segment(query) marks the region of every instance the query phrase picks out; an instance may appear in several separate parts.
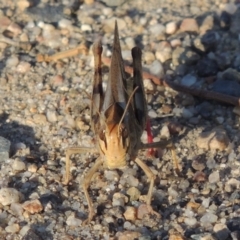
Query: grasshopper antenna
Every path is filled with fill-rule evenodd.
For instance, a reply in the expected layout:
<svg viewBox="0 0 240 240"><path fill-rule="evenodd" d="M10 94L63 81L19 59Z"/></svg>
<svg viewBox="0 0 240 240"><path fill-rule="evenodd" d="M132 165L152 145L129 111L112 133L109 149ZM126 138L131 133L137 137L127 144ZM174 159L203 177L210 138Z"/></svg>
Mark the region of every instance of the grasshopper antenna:
<svg viewBox="0 0 240 240"><path fill-rule="evenodd" d="M134 95L138 88L138 86L136 87L135 88L131 94L129 98L125 108L122 116L119 123L118 130L118 136L120 136L120 127L123 120L127 112L129 106Z"/></svg>

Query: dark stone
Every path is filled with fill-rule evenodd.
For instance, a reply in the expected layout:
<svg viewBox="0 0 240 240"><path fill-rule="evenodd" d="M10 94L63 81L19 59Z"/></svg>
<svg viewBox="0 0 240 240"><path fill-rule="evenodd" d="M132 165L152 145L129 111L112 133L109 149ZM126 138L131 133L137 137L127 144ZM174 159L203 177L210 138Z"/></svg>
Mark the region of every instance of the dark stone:
<svg viewBox="0 0 240 240"><path fill-rule="evenodd" d="M223 53L216 54L216 61L218 65L218 68L222 70L224 70L230 66L232 61L232 58L230 53L228 52L221 52Z"/></svg>
<svg viewBox="0 0 240 240"><path fill-rule="evenodd" d="M228 229L232 232L236 231L240 231L240 218L238 217L234 217L236 218L231 219L227 224Z"/></svg>
<svg viewBox="0 0 240 240"><path fill-rule="evenodd" d="M217 79L222 80L235 81L239 83L240 83L240 73L234 69L230 68L229 68L223 72L220 75L219 73L219 78Z"/></svg>
<svg viewBox="0 0 240 240"><path fill-rule="evenodd" d="M217 74L218 70L218 66L216 62L215 61L210 59L206 57L202 58L197 64L197 74L201 77L213 76Z"/></svg>
<svg viewBox="0 0 240 240"><path fill-rule="evenodd" d="M214 108L213 105L208 102L204 102L200 104L201 105L196 106L196 109L201 116L205 119L209 119L211 118L211 114Z"/></svg>
<svg viewBox="0 0 240 240"><path fill-rule="evenodd" d="M230 95L232 96L239 97L240 93L240 84L234 81L222 80L216 80L212 85L212 91L218 92L224 94Z"/></svg>
<svg viewBox="0 0 240 240"><path fill-rule="evenodd" d="M30 229L27 233L22 239L23 240L44 240L32 230Z"/></svg>
<svg viewBox="0 0 240 240"><path fill-rule="evenodd" d="M204 45L205 49L205 51L214 51L216 49L218 41L219 41L220 37L218 33L213 31L209 31L205 33L201 39L201 43Z"/></svg>
<svg viewBox="0 0 240 240"><path fill-rule="evenodd" d="M54 194L50 194L52 193L48 194L44 194L39 198L41 199L39 199L42 205L45 206L50 202L53 206L56 206L62 204L62 199L58 196Z"/></svg>
<svg viewBox="0 0 240 240"><path fill-rule="evenodd" d="M228 30L230 28L231 20L231 16L228 12L224 11L221 13L220 20L220 27L224 30Z"/></svg>
<svg viewBox="0 0 240 240"><path fill-rule="evenodd" d="M225 240L229 239L229 233L230 233L228 229L226 228L223 229L215 233L216 236L218 240Z"/></svg>

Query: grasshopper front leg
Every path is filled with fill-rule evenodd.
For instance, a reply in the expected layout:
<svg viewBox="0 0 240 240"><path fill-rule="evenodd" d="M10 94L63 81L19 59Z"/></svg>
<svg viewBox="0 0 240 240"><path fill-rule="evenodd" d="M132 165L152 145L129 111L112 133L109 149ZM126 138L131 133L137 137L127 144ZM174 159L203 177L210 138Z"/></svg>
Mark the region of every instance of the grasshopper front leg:
<svg viewBox="0 0 240 240"><path fill-rule="evenodd" d="M84 225L90 223L95 214L92 201L89 195L88 190L90 184L93 176L95 172L99 169L100 165L102 165L104 161L102 157L100 157L102 156L98 157L96 161L85 177L84 179L83 186L83 190L88 204L89 212L88 219L83 222Z"/></svg>
<svg viewBox="0 0 240 240"><path fill-rule="evenodd" d="M94 148L80 147L73 147L66 149L66 165L65 180L64 179L63 184L67 185L69 182L71 178L70 173L70 167L71 163L70 156L73 154L77 154L87 152L94 152L95 150Z"/></svg>

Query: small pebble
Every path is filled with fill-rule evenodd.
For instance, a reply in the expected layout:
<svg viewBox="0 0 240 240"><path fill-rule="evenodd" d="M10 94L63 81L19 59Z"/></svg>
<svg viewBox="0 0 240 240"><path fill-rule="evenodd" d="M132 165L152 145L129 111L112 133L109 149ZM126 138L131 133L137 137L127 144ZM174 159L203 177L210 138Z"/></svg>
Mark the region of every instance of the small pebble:
<svg viewBox="0 0 240 240"><path fill-rule="evenodd" d="M156 59L157 59L162 63L163 63L172 58L172 49L171 44L170 44L166 41L161 41L158 45L156 49L156 54L155 52Z"/></svg>
<svg viewBox="0 0 240 240"><path fill-rule="evenodd" d="M154 35L155 36L161 35L165 33L165 26L161 24L156 24L149 27L149 29L150 33Z"/></svg>
<svg viewBox="0 0 240 240"><path fill-rule="evenodd" d="M169 34L174 34L177 30L177 23L173 21L166 24L166 33Z"/></svg>
<svg viewBox="0 0 240 240"><path fill-rule="evenodd" d="M40 201L36 199L34 200L25 201L22 205L23 209L32 214L41 212L43 209L43 207Z"/></svg>
<svg viewBox="0 0 240 240"><path fill-rule="evenodd" d="M12 168L14 172L21 172L25 170L26 170L26 166L25 164L21 159L17 158L18 159L15 159L12 165Z"/></svg>
<svg viewBox="0 0 240 240"><path fill-rule="evenodd" d="M11 203L11 204L10 208L12 212L14 215L19 217L22 216L23 211L22 204L18 203Z"/></svg>
<svg viewBox="0 0 240 240"><path fill-rule="evenodd" d="M153 53L148 51L147 51L143 53L143 59L147 64L152 63L155 59L155 57Z"/></svg>
<svg viewBox="0 0 240 240"><path fill-rule="evenodd" d="M9 67L14 67L18 65L19 61L19 60L17 56L12 56L8 58L6 62L6 66Z"/></svg>
<svg viewBox="0 0 240 240"><path fill-rule="evenodd" d="M196 142L198 147L201 148L203 148L213 150L219 149L220 150L225 150L228 146L230 141L225 130L220 128L216 128L209 132L205 132L201 133Z"/></svg>
<svg viewBox="0 0 240 240"><path fill-rule="evenodd" d="M149 69L150 73L155 76L161 78L164 76L164 69L160 61L156 60L154 60Z"/></svg>
<svg viewBox="0 0 240 240"><path fill-rule="evenodd" d="M214 214L209 212L210 213L206 213L200 218L200 222L203 224L214 223L217 221L218 217Z"/></svg>
<svg viewBox="0 0 240 240"><path fill-rule="evenodd" d="M29 172L36 173L38 168L36 164L30 164L27 169L28 169Z"/></svg>
<svg viewBox="0 0 240 240"><path fill-rule="evenodd" d="M126 193L129 195L130 199L130 201L137 201L139 198L141 194L139 190L135 187L132 187L128 189Z"/></svg>
<svg viewBox="0 0 240 240"><path fill-rule="evenodd" d="M77 227L81 226L82 222L83 221L77 218L72 214L73 215L71 215L67 218L66 223L67 225L73 227Z"/></svg>
<svg viewBox="0 0 240 240"><path fill-rule="evenodd" d="M30 71L31 65L30 63L21 61L18 65L17 64L16 71L19 73L24 74Z"/></svg>
<svg viewBox="0 0 240 240"><path fill-rule="evenodd" d="M209 30L213 29L214 23L214 17L211 15L207 16L206 17L203 21L199 29L202 36L204 34Z"/></svg>
<svg viewBox="0 0 240 240"><path fill-rule="evenodd" d="M20 200L21 196L20 191L19 193L16 189L12 188L1 188L0 191L0 203L4 206L10 205L12 203L18 203Z"/></svg>
<svg viewBox="0 0 240 240"><path fill-rule="evenodd" d="M6 227L5 230L8 234L9 233L13 234L18 232L20 228L19 224L13 224L11 225Z"/></svg>
<svg viewBox="0 0 240 240"><path fill-rule="evenodd" d="M144 88L149 91L153 91L155 88L155 86L153 82L151 82L153 81L149 79L145 79L143 83L144 84Z"/></svg>
<svg viewBox="0 0 240 240"><path fill-rule="evenodd" d="M114 193L112 203L113 206L122 206L122 208L125 204L126 203L128 202L128 197L123 194L122 194L118 192L119 193Z"/></svg>
<svg viewBox="0 0 240 240"><path fill-rule="evenodd" d="M140 239L141 235L141 233L140 232L132 231L122 231L124 232L120 231L122 232L117 232L116 235L117 239L119 240L123 240L130 239L128 240L135 239Z"/></svg>
<svg viewBox="0 0 240 240"><path fill-rule="evenodd" d="M196 20L192 18L187 18L183 20L180 26L180 30L183 32L198 32L199 28L199 27Z"/></svg>
<svg viewBox="0 0 240 240"><path fill-rule="evenodd" d="M209 183L215 183L219 182L220 178L219 172L218 171L214 171L214 172L210 174L208 179L209 181Z"/></svg>
<svg viewBox="0 0 240 240"><path fill-rule="evenodd" d="M184 223L188 226L192 227L196 225L197 223L197 219L192 217L193 218L186 218L184 219Z"/></svg>
<svg viewBox="0 0 240 240"><path fill-rule="evenodd" d="M58 26L61 28L70 28L72 26L72 22L70 20L66 19L62 19L58 22Z"/></svg>
<svg viewBox="0 0 240 240"><path fill-rule="evenodd" d="M46 114L47 120L52 123L56 122L57 120L57 118L56 111L50 110L48 110Z"/></svg>
<svg viewBox="0 0 240 240"><path fill-rule="evenodd" d="M128 206L126 210L123 215L124 215L124 218L128 221L135 221L136 219L136 213L137 211L135 207L132 207Z"/></svg>
<svg viewBox="0 0 240 240"><path fill-rule="evenodd" d="M236 12L237 8L237 5L233 3L221 3L219 7L221 9L219 10L225 11L232 15Z"/></svg>
<svg viewBox="0 0 240 240"><path fill-rule="evenodd" d="M107 180L112 181L118 181L119 179L119 175L117 171L110 170L106 170L104 173L105 176Z"/></svg>

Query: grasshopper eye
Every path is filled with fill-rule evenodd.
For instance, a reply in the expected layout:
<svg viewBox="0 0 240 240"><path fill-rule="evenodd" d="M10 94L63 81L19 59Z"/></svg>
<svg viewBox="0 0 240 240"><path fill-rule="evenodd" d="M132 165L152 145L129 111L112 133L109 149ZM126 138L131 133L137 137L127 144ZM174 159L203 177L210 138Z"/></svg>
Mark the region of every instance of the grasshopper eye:
<svg viewBox="0 0 240 240"><path fill-rule="evenodd" d="M128 146L128 138L129 136L128 131L126 127L121 127L120 130L120 134L122 141L124 147Z"/></svg>
<svg viewBox="0 0 240 240"><path fill-rule="evenodd" d="M106 149L107 147L107 143L106 139L105 130L101 130L99 133L99 138L104 142L105 146Z"/></svg>
<svg viewBox="0 0 240 240"><path fill-rule="evenodd" d="M122 135L123 139L126 139L128 137L128 133L127 128L124 127L122 130Z"/></svg>

